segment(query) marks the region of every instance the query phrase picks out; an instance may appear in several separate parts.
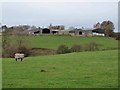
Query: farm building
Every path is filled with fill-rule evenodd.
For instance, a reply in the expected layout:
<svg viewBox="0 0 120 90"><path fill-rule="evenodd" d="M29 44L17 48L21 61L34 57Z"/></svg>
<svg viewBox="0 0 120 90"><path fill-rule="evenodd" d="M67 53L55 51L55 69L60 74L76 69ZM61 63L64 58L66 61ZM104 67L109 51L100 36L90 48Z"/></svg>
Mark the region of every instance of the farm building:
<svg viewBox="0 0 120 90"><path fill-rule="evenodd" d="M95 35L100 36L104 36L104 32L105 33L103 29L97 28L98 29L90 28L84 28L80 29L74 28L76 29L68 30L59 31L59 34L68 34L72 36L97 36Z"/></svg>
<svg viewBox="0 0 120 90"><path fill-rule="evenodd" d="M99 28L95 29L92 30L93 36L105 36L105 31L103 29Z"/></svg>
<svg viewBox="0 0 120 90"><path fill-rule="evenodd" d="M99 28L70 28L65 30L65 27L62 25L54 26L53 27L51 23L49 27L48 25L48 28L38 28L30 30L29 31L29 35L38 35L51 34L56 35L57 34L62 35L60 34L64 35L79 36L104 36L104 32L105 33L103 29Z"/></svg>
<svg viewBox="0 0 120 90"><path fill-rule="evenodd" d="M70 35L75 36L92 36L92 29L76 29L78 28L71 30L69 32Z"/></svg>
<svg viewBox="0 0 120 90"><path fill-rule="evenodd" d="M59 30L51 30L51 34L59 34Z"/></svg>
<svg viewBox="0 0 120 90"><path fill-rule="evenodd" d="M49 28L38 28L29 30L29 35L36 35L49 34L59 34L59 30L60 31L64 30L65 27L62 25L51 26L53 25L51 24L47 27Z"/></svg>
<svg viewBox="0 0 120 90"><path fill-rule="evenodd" d="M35 28L37 29L33 29L29 30L27 34L32 35L39 35L41 33L41 29Z"/></svg>
<svg viewBox="0 0 120 90"><path fill-rule="evenodd" d="M1 32L5 31L8 27L5 25L1 27Z"/></svg>
<svg viewBox="0 0 120 90"><path fill-rule="evenodd" d="M65 28L66 27L62 25L58 25L54 26L51 24L47 27L50 29L52 35L53 34L59 34L59 32L64 30Z"/></svg>
<svg viewBox="0 0 120 90"><path fill-rule="evenodd" d="M47 28L43 28L41 32L41 34L51 34L51 30Z"/></svg>
<svg viewBox="0 0 120 90"><path fill-rule="evenodd" d="M47 28L42 28L44 29L39 29L29 30L29 35L37 35L50 34L57 34L59 30L51 30Z"/></svg>
<svg viewBox="0 0 120 90"><path fill-rule="evenodd" d="M54 26L51 24L47 27L51 30L64 30L65 28L66 27L62 25L58 25Z"/></svg>
<svg viewBox="0 0 120 90"><path fill-rule="evenodd" d="M69 35L70 33L68 32L72 30L66 29L68 30L61 30L57 33L60 35Z"/></svg>

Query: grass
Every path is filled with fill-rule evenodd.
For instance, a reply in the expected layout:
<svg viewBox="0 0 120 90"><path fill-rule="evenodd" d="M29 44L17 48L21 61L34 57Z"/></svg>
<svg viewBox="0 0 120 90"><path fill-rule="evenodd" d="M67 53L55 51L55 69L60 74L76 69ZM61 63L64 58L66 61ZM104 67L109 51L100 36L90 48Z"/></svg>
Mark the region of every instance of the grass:
<svg viewBox="0 0 120 90"><path fill-rule="evenodd" d="M3 88L114 88L118 87L118 50L109 50L107 51L102 51L86 52L74 53L57 55L45 56L29 57L25 58L23 62L19 61L16 62L13 58L4 58L2 62L3 62ZM45 72L41 72L41 70L45 70ZM69 41L64 41L64 40L62 41L67 42Z"/></svg>
<svg viewBox="0 0 120 90"><path fill-rule="evenodd" d="M103 37L81 37L75 36L77 37L67 36L60 36L56 35L58 36L52 35L45 35L41 36L28 36L20 37L24 40L26 41L23 41L27 43L27 46L34 48L44 48L53 49L57 49L58 47L59 46L64 44L70 47L74 45L75 44L79 44L83 46L86 44L87 44L91 42L95 42L100 45L101 49L105 49L118 48L118 41L113 38ZM12 37L12 40L10 40L12 42L13 41L13 43L19 38L17 37ZM13 40L14 39L14 42Z"/></svg>
<svg viewBox="0 0 120 90"><path fill-rule="evenodd" d="M51 36L39 36L31 37L27 37L31 47L45 48L56 49L59 47L57 46L64 44L70 47L75 44L79 44L83 46L86 44L88 44L88 43L93 41L102 46L101 47L102 49L106 48L104 49L113 48L117 48L118 42L118 41L112 38L102 37L79 37L65 36L53 36L49 35Z"/></svg>
<svg viewBox="0 0 120 90"><path fill-rule="evenodd" d="M29 57L25 58L24 62L18 61L17 62L12 58L4 58L3 61L3 71L2 76L3 82L2 84L3 88L114 88L118 87L118 49L117 51L118 45L118 41L112 38L102 37L81 37L61 36L53 36L49 35L47 36L25 36L26 39L29 47L36 48L40 48L57 49L59 45L63 45L64 44L70 47L75 44L79 44L83 46L93 41L100 45L101 49L117 49L115 50L100 51L88 52L84 52L74 53L55 55L45 56Z"/></svg>

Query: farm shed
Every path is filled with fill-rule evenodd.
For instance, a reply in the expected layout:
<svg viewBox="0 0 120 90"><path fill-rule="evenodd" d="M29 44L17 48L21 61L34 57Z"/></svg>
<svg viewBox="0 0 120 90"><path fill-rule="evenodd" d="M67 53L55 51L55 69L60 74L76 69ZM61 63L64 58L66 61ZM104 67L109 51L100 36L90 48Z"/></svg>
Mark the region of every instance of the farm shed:
<svg viewBox="0 0 120 90"><path fill-rule="evenodd" d="M54 34L58 34L59 32L59 30L51 30L51 33Z"/></svg>
<svg viewBox="0 0 120 90"><path fill-rule="evenodd" d="M40 29L32 29L34 30L29 30L28 33L30 35L38 35L42 33Z"/></svg>
<svg viewBox="0 0 120 90"><path fill-rule="evenodd" d="M59 32L60 36L61 34L64 35L69 35L69 31L71 30L60 30Z"/></svg>
<svg viewBox="0 0 120 90"><path fill-rule="evenodd" d="M50 29L46 28L45 28L43 29L42 30L42 34L50 34L51 33Z"/></svg>
<svg viewBox="0 0 120 90"><path fill-rule="evenodd" d="M104 30L100 28L96 28L98 29L94 29L92 30L93 36L97 36L95 35L100 36L105 36L105 30Z"/></svg>
<svg viewBox="0 0 120 90"><path fill-rule="evenodd" d="M69 31L69 34L73 36L92 36L92 29L76 29Z"/></svg>

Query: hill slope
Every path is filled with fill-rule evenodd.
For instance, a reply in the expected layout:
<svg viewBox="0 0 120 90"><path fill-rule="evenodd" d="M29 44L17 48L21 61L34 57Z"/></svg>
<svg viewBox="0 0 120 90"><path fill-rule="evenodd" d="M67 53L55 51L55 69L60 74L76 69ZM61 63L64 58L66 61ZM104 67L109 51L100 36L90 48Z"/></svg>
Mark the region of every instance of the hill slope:
<svg viewBox="0 0 120 90"><path fill-rule="evenodd" d="M108 48L106 49L111 48L117 48L118 46L118 41L112 38L102 37L79 37L65 36L53 36L49 35L51 36L47 35L49 36L41 36L29 37L25 37L28 38L29 44L31 47L36 48L43 48L56 49L59 47L57 46L64 44L70 47L75 44L79 44L83 46L86 44L90 43L91 42L95 42L100 45L101 45L102 50L103 49L106 48L104 49Z"/></svg>
<svg viewBox="0 0 120 90"><path fill-rule="evenodd" d="M19 61L16 62L13 58L4 58L3 61L3 88L49 88L96 88L108 88L112 87L114 88L118 86L118 51L116 50L112 50L110 51L104 51L86 52L74 53L57 55L45 56L31 57L25 58L23 62Z"/></svg>

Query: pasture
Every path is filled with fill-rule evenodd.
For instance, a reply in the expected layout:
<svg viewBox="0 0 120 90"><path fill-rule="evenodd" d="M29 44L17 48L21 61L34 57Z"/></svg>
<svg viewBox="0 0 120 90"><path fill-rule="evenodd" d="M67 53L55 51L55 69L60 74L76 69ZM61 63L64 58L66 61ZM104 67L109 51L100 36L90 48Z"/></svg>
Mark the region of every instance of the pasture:
<svg viewBox="0 0 120 90"><path fill-rule="evenodd" d="M54 55L48 56L44 56L28 57L23 60L23 62L19 61L16 62L14 58L4 58L2 61L3 66L3 70L2 75L3 75L2 80L2 87L5 88L117 88L118 86L118 50L109 50L105 51L101 51L85 52L74 53L66 54ZM52 40L56 42L56 43L53 47L51 42L51 45L48 39L48 42L46 41L48 44L41 45L38 40L37 41L36 39L36 44L33 44L34 47L42 45L45 47L47 46L51 48L58 45L57 43L60 43L60 40L54 40L56 39ZM61 37L61 41L63 40L63 42L70 42L65 44L72 44L72 40L66 41L66 39L63 39ZM110 42L103 42L107 44L108 46ZM97 39L97 40L99 43L103 41L98 41L100 38ZM113 46L114 42L113 44L111 43L112 45L109 46ZM42 40L40 37L39 40ZM92 39L91 37L90 41ZM104 37L103 40L105 39Z"/></svg>
<svg viewBox="0 0 120 90"><path fill-rule="evenodd" d="M88 44L90 42L95 42L100 45L101 45L101 49L105 49L118 48L118 41L112 38L102 37L79 37L75 36L77 37L67 36L59 36L49 35L47 36L41 36L25 37L26 39L29 43L30 47L37 48L43 48L56 49L59 47L57 46L64 44L70 47L75 44L79 44L83 46L86 44Z"/></svg>
<svg viewBox="0 0 120 90"><path fill-rule="evenodd" d="M26 36L20 37L24 40L26 41L23 41L27 43L26 45L31 48L44 48L53 49L55 50L59 47L57 46L63 45L63 44L68 46L71 47L72 45L79 44L83 46L84 48L84 45L89 43L91 42L95 42L100 45L100 48L103 49L117 49L118 47L118 41L113 38L105 37L80 37L76 36L74 37L70 36L66 36L62 35L63 36L53 35L49 35L45 36L47 35L44 35L40 36ZM9 42L10 41L13 43L15 43L15 40L20 38L16 37L10 37L9 40L10 38Z"/></svg>

